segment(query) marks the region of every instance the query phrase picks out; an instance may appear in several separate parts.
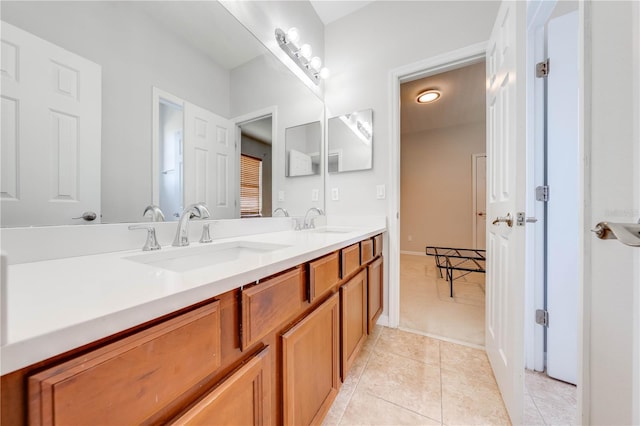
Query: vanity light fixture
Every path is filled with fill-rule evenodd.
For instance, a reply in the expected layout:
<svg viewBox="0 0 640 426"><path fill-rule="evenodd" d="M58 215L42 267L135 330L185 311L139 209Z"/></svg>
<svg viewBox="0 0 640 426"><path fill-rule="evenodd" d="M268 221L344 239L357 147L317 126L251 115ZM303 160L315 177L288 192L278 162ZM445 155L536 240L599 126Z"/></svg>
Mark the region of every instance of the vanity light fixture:
<svg viewBox="0 0 640 426"><path fill-rule="evenodd" d="M416 100L418 104L419 103L423 103L422 104L435 102L437 100L441 97L441 92L436 90L430 89L419 94Z"/></svg>
<svg viewBox="0 0 640 426"><path fill-rule="evenodd" d="M293 27L285 31L277 27L274 34L279 45L287 54L305 73L315 84L319 84L320 80L328 78L330 74L326 67L322 67L322 60L317 56L312 57L312 47L308 44L298 45L300 37L297 28Z"/></svg>

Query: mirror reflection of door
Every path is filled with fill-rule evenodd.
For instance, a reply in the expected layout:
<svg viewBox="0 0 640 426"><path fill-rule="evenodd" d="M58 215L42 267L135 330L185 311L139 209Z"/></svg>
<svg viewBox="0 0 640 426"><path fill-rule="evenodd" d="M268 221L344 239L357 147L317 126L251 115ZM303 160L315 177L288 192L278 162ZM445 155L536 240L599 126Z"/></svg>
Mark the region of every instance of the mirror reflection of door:
<svg viewBox="0 0 640 426"><path fill-rule="evenodd" d="M251 121L239 124L241 135L240 151L241 155L240 186L240 217L272 217L272 116L268 115Z"/></svg>
<svg viewBox="0 0 640 426"><path fill-rule="evenodd" d="M176 220L180 215L183 209L183 107L161 98L159 117L160 169L159 182L159 207L164 213L167 220Z"/></svg>

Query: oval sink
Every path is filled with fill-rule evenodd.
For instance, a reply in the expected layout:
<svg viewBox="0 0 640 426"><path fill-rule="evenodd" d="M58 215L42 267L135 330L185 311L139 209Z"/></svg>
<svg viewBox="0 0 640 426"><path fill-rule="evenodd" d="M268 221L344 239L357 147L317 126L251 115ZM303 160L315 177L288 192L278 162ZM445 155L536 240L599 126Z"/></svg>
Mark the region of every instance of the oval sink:
<svg viewBox="0 0 640 426"><path fill-rule="evenodd" d="M224 263L236 261L250 262L255 261L257 256L288 247L288 245L247 241L233 241L235 242L213 244L204 246L180 248L164 252L160 251L148 254L143 254L126 257L124 259L177 272L185 272L190 270L218 265Z"/></svg>

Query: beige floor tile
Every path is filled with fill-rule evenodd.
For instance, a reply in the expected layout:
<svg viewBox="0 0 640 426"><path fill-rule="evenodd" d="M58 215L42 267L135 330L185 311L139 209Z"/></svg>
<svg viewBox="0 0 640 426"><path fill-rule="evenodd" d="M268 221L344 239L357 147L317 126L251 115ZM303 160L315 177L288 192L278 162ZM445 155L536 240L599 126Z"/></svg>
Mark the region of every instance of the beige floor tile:
<svg viewBox="0 0 640 426"><path fill-rule="evenodd" d="M400 406L424 416L437 420L441 420L441 404L440 371L439 366L417 361L394 354L375 350L371 356L358 385L356 392L362 391Z"/></svg>
<svg viewBox="0 0 640 426"><path fill-rule="evenodd" d="M488 382L485 378L478 378L463 371L454 371L442 369L442 407L443 423L449 425L505 425L510 424L508 415L497 386Z"/></svg>
<svg viewBox="0 0 640 426"><path fill-rule="evenodd" d="M376 345L376 351L387 352L406 357L415 360L436 365L440 365L440 342L439 340L404 331L397 329L386 328L381 334Z"/></svg>
<svg viewBox="0 0 640 426"><path fill-rule="evenodd" d="M362 425L440 425L439 421L426 417L379 398L359 389L354 394L344 415L339 423L341 426Z"/></svg>
<svg viewBox="0 0 640 426"><path fill-rule="evenodd" d="M440 343L441 359L441 367L446 370L463 373L470 377L474 377L475 379L484 381L495 386L495 379L487 356L484 350L469 347L448 342L443 341Z"/></svg>
<svg viewBox="0 0 640 426"><path fill-rule="evenodd" d="M538 409L530 395L525 393L524 410L523 424L526 426L541 426L545 425L544 421L538 410Z"/></svg>

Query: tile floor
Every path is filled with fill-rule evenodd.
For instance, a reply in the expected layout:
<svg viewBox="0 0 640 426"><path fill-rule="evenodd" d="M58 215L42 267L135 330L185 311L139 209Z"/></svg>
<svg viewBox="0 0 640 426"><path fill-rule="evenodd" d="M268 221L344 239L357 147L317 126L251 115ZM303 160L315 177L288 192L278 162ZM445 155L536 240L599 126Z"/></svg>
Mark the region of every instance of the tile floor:
<svg viewBox="0 0 640 426"><path fill-rule="evenodd" d="M328 425L429 425L510 424L509 419L484 350L480 347L484 342L484 275L475 274L455 283L453 300L448 297L448 284L438 277L433 258L423 256L401 255L401 322L403 327L412 328L418 332L377 327L367 341L351 370L323 424ZM525 375L525 404L524 423L528 425L574 425L576 409L576 386L554 380L541 373L527 371ZM431 328L424 328L427 323L436 324ZM437 339L434 335L441 336L447 340ZM456 344L450 340L467 343Z"/></svg>

